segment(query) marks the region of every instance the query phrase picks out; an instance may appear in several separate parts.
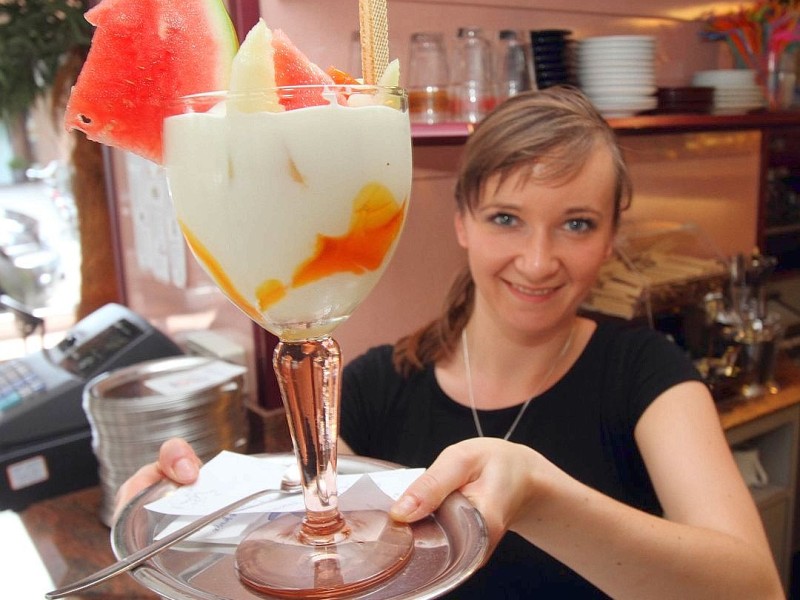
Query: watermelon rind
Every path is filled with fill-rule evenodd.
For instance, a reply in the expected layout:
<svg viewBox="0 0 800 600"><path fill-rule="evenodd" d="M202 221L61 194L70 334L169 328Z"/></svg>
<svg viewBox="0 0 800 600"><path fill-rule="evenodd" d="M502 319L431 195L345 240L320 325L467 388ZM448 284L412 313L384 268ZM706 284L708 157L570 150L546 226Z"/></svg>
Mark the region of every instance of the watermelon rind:
<svg viewBox="0 0 800 600"><path fill-rule="evenodd" d="M96 27L89 53L68 101L65 117L65 128L83 131L88 138L110 146L133 152L158 163L163 161L163 119L177 111L176 99L184 95L227 89L232 61L238 47L238 40L233 25L222 0L104 0L86 13L86 19Z"/></svg>

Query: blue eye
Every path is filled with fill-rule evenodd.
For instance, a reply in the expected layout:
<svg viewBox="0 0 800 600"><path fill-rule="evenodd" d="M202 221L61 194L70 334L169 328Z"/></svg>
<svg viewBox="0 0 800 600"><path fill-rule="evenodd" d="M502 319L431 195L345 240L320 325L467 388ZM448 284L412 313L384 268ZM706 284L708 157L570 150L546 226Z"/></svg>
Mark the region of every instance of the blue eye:
<svg viewBox="0 0 800 600"><path fill-rule="evenodd" d="M498 225L503 226L514 226L517 222L517 217L514 216L507 213L499 213L491 217L491 222Z"/></svg>
<svg viewBox="0 0 800 600"><path fill-rule="evenodd" d="M592 231L596 229L597 225L595 221L591 219L581 218L569 219L565 224L565 228L570 231L579 232L579 233Z"/></svg>

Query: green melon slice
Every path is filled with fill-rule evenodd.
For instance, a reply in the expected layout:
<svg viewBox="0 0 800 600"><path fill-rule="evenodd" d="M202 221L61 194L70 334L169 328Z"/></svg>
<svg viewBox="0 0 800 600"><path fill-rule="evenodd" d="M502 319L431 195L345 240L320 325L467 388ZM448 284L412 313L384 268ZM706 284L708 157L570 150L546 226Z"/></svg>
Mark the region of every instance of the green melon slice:
<svg viewBox="0 0 800 600"><path fill-rule="evenodd" d="M272 44L273 34L261 18L247 34L232 62L230 82L230 91L234 94L229 101L240 112L253 112L262 111L279 112L284 110L274 91L275 83L275 74L273 57L274 51Z"/></svg>
<svg viewBox="0 0 800 600"><path fill-rule="evenodd" d="M164 118L175 112L174 101L181 96L200 92L227 89L232 61L238 46L236 34L222 0L104 0L86 13L86 19L96 27L89 54L68 101L65 119L66 129L78 129L95 141L133 152L158 163L162 162L162 131Z"/></svg>
<svg viewBox="0 0 800 600"><path fill-rule="evenodd" d="M237 93L247 92L248 96L234 97L233 101L237 109L247 112L266 110L275 112L328 103L318 89L303 89L294 91L291 95L283 94L278 98L277 94L268 92L275 86L333 85L333 79L294 45L286 34L280 30L270 30L262 19L248 32L232 63L230 91ZM258 94L252 92L264 92Z"/></svg>

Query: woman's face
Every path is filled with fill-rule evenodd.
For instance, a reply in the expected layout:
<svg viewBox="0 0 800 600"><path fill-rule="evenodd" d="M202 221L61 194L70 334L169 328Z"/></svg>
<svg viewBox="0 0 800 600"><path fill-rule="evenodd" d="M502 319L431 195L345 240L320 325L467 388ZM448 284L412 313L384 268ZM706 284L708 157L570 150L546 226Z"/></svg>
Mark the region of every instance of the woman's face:
<svg viewBox="0 0 800 600"><path fill-rule="evenodd" d="M469 264L476 287L476 311L487 310L497 323L508 325L514 333L545 331L570 321L595 281L600 268L612 251L615 177L610 153L603 147L594 150L580 172L571 181L552 183L538 182L518 170L498 187L499 175L490 178L475 211L456 214L456 232L460 245L467 250Z"/></svg>

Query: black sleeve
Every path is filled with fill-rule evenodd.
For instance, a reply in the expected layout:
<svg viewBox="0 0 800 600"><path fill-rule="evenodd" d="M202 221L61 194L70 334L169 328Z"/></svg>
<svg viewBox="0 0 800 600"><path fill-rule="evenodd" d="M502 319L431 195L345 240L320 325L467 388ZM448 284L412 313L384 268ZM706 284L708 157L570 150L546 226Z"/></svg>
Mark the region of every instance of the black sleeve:
<svg viewBox="0 0 800 600"><path fill-rule="evenodd" d="M644 412L657 397L670 388L686 381L702 381L702 377L684 351L676 344L657 331L640 329L637 334L632 332L632 342L628 347L630 368L627 375L634 378L631 382L628 410L630 424L633 428Z"/></svg>
<svg viewBox="0 0 800 600"><path fill-rule="evenodd" d="M607 391L603 398L604 445L614 467L614 479L620 484L605 492L628 504L653 514L662 514L662 510L635 439L635 427L647 408L663 393L674 386L687 381L702 381L700 375L684 351L660 332L641 327L612 330L603 360Z"/></svg>

